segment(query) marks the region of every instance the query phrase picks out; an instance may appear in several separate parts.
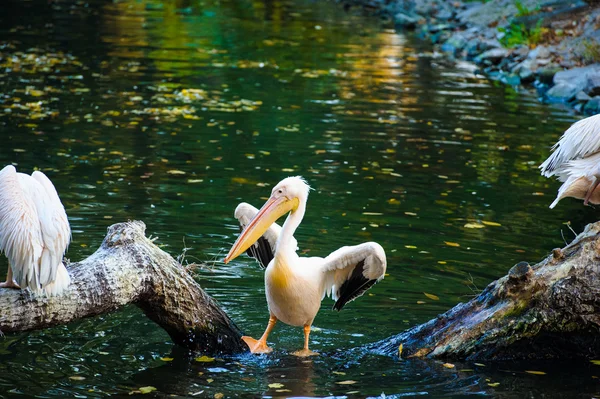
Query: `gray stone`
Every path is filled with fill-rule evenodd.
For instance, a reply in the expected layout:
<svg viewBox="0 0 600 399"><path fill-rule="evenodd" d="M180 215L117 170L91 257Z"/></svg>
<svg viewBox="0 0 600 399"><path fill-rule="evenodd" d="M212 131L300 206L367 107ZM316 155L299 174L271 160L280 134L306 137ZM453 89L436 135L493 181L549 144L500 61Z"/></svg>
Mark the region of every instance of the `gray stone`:
<svg viewBox="0 0 600 399"><path fill-rule="evenodd" d="M440 20L446 21L450 20L453 16L453 12L449 9L443 9L439 11L438 11L436 15L436 18Z"/></svg>
<svg viewBox="0 0 600 399"><path fill-rule="evenodd" d="M585 102L589 101L592 97L591 97L583 91L579 91L581 92L578 92L575 98L577 101L581 102Z"/></svg>
<svg viewBox="0 0 600 399"><path fill-rule="evenodd" d="M598 73L592 73L588 75L587 83L586 86L585 90L587 94L588 94L592 97L600 95L600 72L596 72Z"/></svg>
<svg viewBox="0 0 600 399"><path fill-rule="evenodd" d="M499 62L505 58L509 54L509 50L502 48L494 48L484 52L475 58L476 63L486 62L490 62L495 64Z"/></svg>
<svg viewBox="0 0 600 399"><path fill-rule="evenodd" d="M457 33L453 35L441 46L441 50L445 52L451 53L455 55L465 47L467 43L467 40L464 35L460 33Z"/></svg>
<svg viewBox="0 0 600 399"><path fill-rule="evenodd" d="M595 64L584 67L575 68L559 72L555 74L553 80L555 84L563 82L567 82L571 84L580 87L582 91L587 85L588 77L593 74L600 73L600 64Z"/></svg>
<svg viewBox="0 0 600 399"><path fill-rule="evenodd" d="M549 101L554 102L567 102L573 99L581 89L577 86L573 84L566 82L560 82L551 88L545 93Z"/></svg>
<svg viewBox="0 0 600 399"><path fill-rule="evenodd" d="M533 69L534 62L530 59L526 59L514 67L512 70L513 73L517 74L522 81L527 82L533 81L535 79L535 75L532 69Z"/></svg>
<svg viewBox="0 0 600 399"><path fill-rule="evenodd" d="M552 84L554 77L556 73L562 71L562 68L555 64L551 64L547 66L539 69L538 69L537 73L538 79L541 83L548 84Z"/></svg>
<svg viewBox="0 0 600 399"><path fill-rule="evenodd" d="M440 31L448 30L452 29L452 26L449 24L437 24L429 26L429 30L432 33L442 32Z"/></svg>
<svg viewBox="0 0 600 399"><path fill-rule="evenodd" d="M600 96L596 96L587 102L584 108L584 112L587 114L594 115L600 113Z"/></svg>
<svg viewBox="0 0 600 399"><path fill-rule="evenodd" d="M532 50L529 52L528 57L530 59L535 59L539 58L546 59L550 57L551 55L549 49L542 45L541 45Z"/></svg>
<svg viewBox="0 0 600 399"><path fill-rule="evenodd" d="M417 18L403 13L399 13L394 16L394 23L397 28L406 28L413 29L417 26L418 22Z"/></svg>

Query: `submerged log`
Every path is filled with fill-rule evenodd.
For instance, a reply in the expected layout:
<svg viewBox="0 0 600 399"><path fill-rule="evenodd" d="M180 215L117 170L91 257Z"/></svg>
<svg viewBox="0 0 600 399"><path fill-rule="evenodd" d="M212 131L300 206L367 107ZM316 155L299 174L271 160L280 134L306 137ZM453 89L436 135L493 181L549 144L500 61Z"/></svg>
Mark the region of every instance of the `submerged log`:
<svg viewBox="0 0 600 399"><path fill-rule="evenodd" d="M112 225L100 248L85 260L67 266L72 282L65 295L52 297L36 296L28 290L0 289L0 331L5 333L40 329L68 323L77 319L109 312L131 303L140 307L149 318L165 329L175 343L191 350L212 353L237 353L245 350L240 331L213 299L205 293L183 266L145 237L145 223L137 221Z"/></svg>
<svg viewBox="0 0 600 399"><path fill-rule="evenodd" d="M467 303L461 303L435 319L387 339L367 346L371 350L384 355L399 356L399 347L402 343L402 358L420 357L465 360L478 360L598 358L600 354L600 221L586 227L584 232L578 235L573 242L562 249L556 249L546 258L534 266L521 262L514 266L507 275L488 285L481 294Z"/></svg>

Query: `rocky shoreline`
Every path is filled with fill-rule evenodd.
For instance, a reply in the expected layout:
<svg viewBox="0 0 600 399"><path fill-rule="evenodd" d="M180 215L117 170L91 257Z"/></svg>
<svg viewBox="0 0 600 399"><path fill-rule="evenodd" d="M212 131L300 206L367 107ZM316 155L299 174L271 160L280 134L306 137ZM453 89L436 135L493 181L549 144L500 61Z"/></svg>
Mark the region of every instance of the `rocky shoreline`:
<svg viewBox="0 0 600 399"><path fill-rule="evenodd" d="M442 51L454 57L471 61L478 65L481 71L492 79L511 85L531 85L537 89L542 101L563 103L573 107L578 112L591 115L600 112L600 0L489 0L485 3L476 1L412 0L340 0L347 9L359 8L378 15L393 23L397 30L414 30L421 36L430 40Z"/></svg>

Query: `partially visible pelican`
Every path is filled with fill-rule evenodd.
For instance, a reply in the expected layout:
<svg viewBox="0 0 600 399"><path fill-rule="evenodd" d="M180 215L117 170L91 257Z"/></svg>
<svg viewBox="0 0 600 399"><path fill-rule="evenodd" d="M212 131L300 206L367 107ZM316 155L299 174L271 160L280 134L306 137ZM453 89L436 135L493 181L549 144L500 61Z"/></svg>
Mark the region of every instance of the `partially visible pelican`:
<svg viewBox="0 0 600 399"><path fill-rule="evenodd" d="M600 192L597 188L600 181L600 114L580 120L572 125L552 148L553 152L539 167L542 175L547 177L556 176L560 182L564 182L559 189L557 197L549 207L554 208L563 197L572 197L584 200L584 206L589 203L600 204Z"/></svg>
<svg viewBox="0 0 600 399"><path fill-rule="evenodd" d="M267 338L277 320L293 326L304 326L304 348L293 353L298 356L309 356L318 354L309 350L309 340L310 328L325 295L331 296L336 301L332 308L339 311L347 303L355 299L384 277L386 266L386 257L383 248L375 242L368 242L353 246L345 246L335 251L325 258L316 257L302 258L296 254L297 242L293 235L303 218L310 188L302 177L288 177L277 184L273 189L270 197L259 211L247 203L240 203L234 212L243 230L223 262L227 263L246 251L265 267L265 291L270 314L268 325L262 337L258 340L248 337L242 337L253 353L267 353L273 350L267 344ZM280 216L289 214L282 228L274 223Z"/></svg>
<svg viewBox="0 0 600 399"><path fill-rule="evenodd" d="M36 294L58 295L70 285L70 277L61 260L70 240L71 232L64 208L52 183L41 171L35 171L30 175L18 173L11 164L0 170L0 252L4 252L9 261L9 265L6 282L0 283L0 287L23 288L29 287Z"/></svg>

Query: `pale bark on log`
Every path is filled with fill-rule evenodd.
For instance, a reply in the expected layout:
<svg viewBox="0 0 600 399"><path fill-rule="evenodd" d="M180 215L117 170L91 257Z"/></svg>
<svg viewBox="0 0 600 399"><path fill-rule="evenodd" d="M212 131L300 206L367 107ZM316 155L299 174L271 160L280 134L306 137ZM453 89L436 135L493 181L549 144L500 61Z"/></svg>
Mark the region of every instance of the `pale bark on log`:
<svg viewBox="0 0 600 399"><path fill-rule="evenodd" d="M40 329L68 323L75 320L113 311L129 303L139 306L149 318L165 329L175 343L191 350L209 353L237 353L245 350L240 331L213 299L204 292L183 266L145 237L145 223L137 221L110 225L107 235L99 249L85 260L67 266L72 283L64 295L52 297L36 296L28 290L0 289L0 331L5 333Z"/></svg>
<svg viewBox="0 0 600 399"><path fill-rule="evenodd" d="M523 261L515 265L506 276L494 281L478 296L467 303L460 303L447 312L428 322L385 340L369 345L368 349L384 355L398 356L400 343L402 346L402 358L419 357L468 360L491 360L596 358L600 357L600 222L586 226L585 231L577 236L574 241L562 249L555 249L548 257L532 267Z"/></svg>

